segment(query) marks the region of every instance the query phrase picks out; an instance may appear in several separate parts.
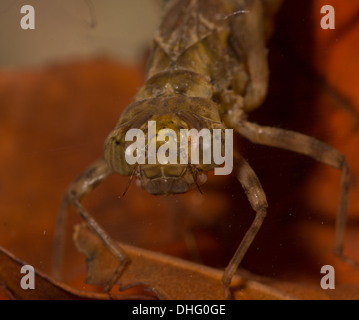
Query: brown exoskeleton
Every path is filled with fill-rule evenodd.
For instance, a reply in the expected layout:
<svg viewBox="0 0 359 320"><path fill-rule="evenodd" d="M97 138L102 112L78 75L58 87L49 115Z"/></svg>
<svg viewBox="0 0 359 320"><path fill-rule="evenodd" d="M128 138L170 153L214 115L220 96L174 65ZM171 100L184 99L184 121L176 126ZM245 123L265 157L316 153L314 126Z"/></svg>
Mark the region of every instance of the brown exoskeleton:
<svg viewBox="0 0 359 320"><path fill-rule="evenodd" d="M261 105L266 96L268 83L268 73L266 42L271 33L273 17L282 0L171 0L166 3L163 19L155 37L145 83L129 106L124 111L115 129L111 132L106 140L104 157L96 161L75 180L66 191L59 213L55 265L59 265L63 221L68 206L72 204L90 227L102 240L107 247L118 259L120 264L117 272L109 283L108 288L113 284L129 262L123 252L82 206L80 200L110 175L117 173L124 175L135 176L139 185L152 194L171 194L187 192L192 186L200 185L205 182L207 172L214 169L215 164L141 164L129 165L125 159L126 146L125 135L130 128L138 128L146 132L148 120L157 121L158 130L164 127L172 129L177 132L181 129L201 128L220 129L231 128L254 143L286 149L309 156L320 162L341 170L342 174L341 180L334 249L335 253L344 260L357 266L357 263L343 256L343 246L349 190L349 170L345 158L339 151L316 139L296 132L258 125L247 120L247 114ZM254 220L224 272L222 280L226 296L230 297L229 283L261 226L267 212L267 203L265 194L255 173L242 156L236 153L234 161L234 173L244 189L250 203L256 214Z"/></svg>

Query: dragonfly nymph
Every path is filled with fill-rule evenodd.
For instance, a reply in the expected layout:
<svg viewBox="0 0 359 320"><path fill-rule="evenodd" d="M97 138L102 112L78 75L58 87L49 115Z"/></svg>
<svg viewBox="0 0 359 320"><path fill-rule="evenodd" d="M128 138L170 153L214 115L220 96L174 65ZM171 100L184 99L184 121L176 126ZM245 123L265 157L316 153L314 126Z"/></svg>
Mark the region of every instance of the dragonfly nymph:
<svg viewBox="0 0 359 320"><path fill-rule="evenodd" d="M130 129L140 129L145 135L145 161L152 155L148 151L152 139L149 134L148 123L156 122L156 139L161 129L177 133L155 144L157 152L165 143L179 142L181 130L222 130L222 143L225 129L230 129L254 143L290 150L313 158L320 162L341 170L342 174L335 238L335 253L343 258L343 244L349 188L349 170L344 156L338 151L324 143L303 134L276 128L263 126L248 121L248 113L260 106L266 97L269 77L266 43L272 33L274 16L281 4L281 0L170 0L165 3L163 18L154 39L145 82L131 103L122 114L115 128L106 139L104 157L96 161L73 182L65 193L59 213L55 264L59 267L63 221L68 206L73 205L90 227L119 260L119 269L109 283L108 288L115 282L129 261L124 253L97 223L80 203L80 199L91 192L97 185L114 173L135 177L139 185L152 194L169 194L186 192L191 188L205 183L208 172L218 167L212 156L210 161L203 161L203 150L198 164L186 163L161 163L157 162L127 163L126 153L129 143L125 138ZM260 182L252 168L239 153L233 155L234 174L241 184L255 213L254 220L224 272L222 280L226 297L231 298L229 286L232 278L262 224L267 212L267 200ZM203 138L198 144L203 148L205 144ZM178 161L181 154L180 150L175 156ZM171 156L169 147L166 156ZM193 146L190 140L187 147ZM210 139L214 140L213 133Z"/></svg>

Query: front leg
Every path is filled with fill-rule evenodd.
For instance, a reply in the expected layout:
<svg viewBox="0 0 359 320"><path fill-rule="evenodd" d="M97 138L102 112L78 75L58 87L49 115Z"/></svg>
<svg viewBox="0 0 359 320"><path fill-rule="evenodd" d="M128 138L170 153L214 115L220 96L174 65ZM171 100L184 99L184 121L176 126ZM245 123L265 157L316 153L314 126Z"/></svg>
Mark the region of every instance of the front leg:
<svg viewBox="0 0 359 320"><path fill-rule="evenodd" d="M97 160L92 164L72 182L66 191L59 209L56 226L55 235L55 243L53 264L55 277L60 278L60 274L64 243L64 228L67 211L69 206L73 205L82 218L88 225L99 237L105 245L114 255L120 262L119 268L113 278L108 282L106 290L108 290L115 283L118 277L125 267L128 261L128 260L125 254L99 225L80 203L80 199L89 194L92 190L113 173L112 169L110 169L105 160L102 158Z"/></svg>
<svg viewBox="0 0 359 320"><path fill-rule="evenodd" d="M254 143L285 149L309 156L320 162L335 168L341 170L340 194L339 197L335 230L334 253L343 261L355 267L359 267L359 263L343 255L343 246L345 234L347 216L350 182L349 168L344 155L332 147L316 139L297 132L270 127L262 126L246 121L241 121L238 123L231 122L237 132Z"/></svg>
<svg viewBox="0 0 359 320"><path fill-rule="evenodd" d="M223 275L222 280L226 298L231 300L231 295L229 286L234 275L238 267L251 244L262 225L263 222L266 216L268 204L267 203L266 196L263 190L260 182L250 165L245 161L243 157L237 153L234 155L235 171L235 176L241 184L253 209L255 212L255 217L253 222L238 247L233 257L226 268Z"/></svg>

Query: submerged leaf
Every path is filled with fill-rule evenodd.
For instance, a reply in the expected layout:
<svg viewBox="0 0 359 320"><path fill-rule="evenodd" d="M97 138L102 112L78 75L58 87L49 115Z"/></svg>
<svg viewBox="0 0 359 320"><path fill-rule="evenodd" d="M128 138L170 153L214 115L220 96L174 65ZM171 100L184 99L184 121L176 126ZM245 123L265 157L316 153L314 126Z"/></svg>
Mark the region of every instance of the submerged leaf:
<svg viewBox="0 0 359 320"><path fill-rule="evenodd" d="M99 293L79 290L71 287L70 286L55 280L48 276L40 272L35 270L34 278L35 288L26 290L21 288L21 280L24 275L20 272L21 268L27 264L10 253L1 248L0 249L0 299L39 300L83 300L94 299L98 300L117 299L134 299L145 298L140 296L112 295L110 296L105 293Z"/></svg>
<svg viewBox="0 0 359 320"><path fill-rule="evenodd" d="M121 289L137 286L145 286L147 290L151 291L160 299L186 300L190 299L197 300L217 300L225 298L221 280L222 271L177 258L124 244L119 242L118 244L130 259L130 263L126 268L118 282ZM345 292L348 288L339 289L336 294L328 293L317 286L302 285L277 281L267 278L258 277L241 270L233 279L231 287L233 298L242 300L263 299L267 300L272 299L328 299L332 298L337 299L341 296L338 292ZM83 223L75 227L74 239L78 249L87 256L87 279L88 284L105 285L111 279L118 265L117 260L98 237ZM358 286L353 285L350 289L352 299L356 298L353 293L359 292Z"/></svg>

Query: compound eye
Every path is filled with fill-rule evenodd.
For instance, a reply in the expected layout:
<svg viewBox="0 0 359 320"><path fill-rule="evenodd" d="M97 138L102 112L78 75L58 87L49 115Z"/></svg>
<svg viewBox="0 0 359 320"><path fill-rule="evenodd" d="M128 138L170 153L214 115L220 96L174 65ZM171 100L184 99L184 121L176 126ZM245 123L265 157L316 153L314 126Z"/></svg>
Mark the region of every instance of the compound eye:
<svg viewBox="0 0 359 320"><path fill-rule="evenodd" d="M125 140L126 128L120 128L112 131L107 138L105 142L104 153L105 159L110 167L116 172L122 175L130 175L133 171L134 166L127 163L125 155Z"/></svg>

